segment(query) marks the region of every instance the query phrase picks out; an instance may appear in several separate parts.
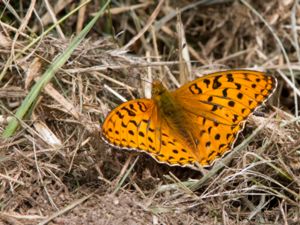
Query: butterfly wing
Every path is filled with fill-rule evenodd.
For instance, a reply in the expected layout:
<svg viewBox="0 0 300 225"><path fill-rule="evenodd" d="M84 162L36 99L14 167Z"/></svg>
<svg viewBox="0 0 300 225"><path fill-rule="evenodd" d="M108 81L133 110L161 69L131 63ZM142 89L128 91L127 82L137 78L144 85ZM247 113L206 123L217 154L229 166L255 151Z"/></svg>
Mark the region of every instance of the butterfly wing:
<svg viewBox="0 0 300 225"><path fill-rule="evenodd" d="M203 166L210 165L215 159L220 157L226 152L230 150L237 137L238 133L243 129L244 123L248 116L272 94L277 84L275 78L266 75L262 72L247 70L231 70L214 73L197 79L189 83L174 91L173 95L176 100L182 107L186 113L186 117L193 121L194 126L190 128L194 138L198 144L196 150L199 157L198 161Z"/></svg>
<svg viewBox="0 0 300 225"><path fill-rule="evenodd" d="M196 159L193 156L193 154L188 146L180 137L176 136L165 118L161 118L157 108L153 101L149 99L138 99L126 102L122 104L110 112L110 113L105 120L102 126L102 137L107 143L116 147L141 151L147 153L161 163L166 163L170 165L189 165L194 163Z"/></svg>
<svg viewBox="0 0 300 225"><path fill-rule="evenodd" d="M155 137L155 125L157 121L154 104L152 100L144 99L137 100L132 100L124 103L119 106L112 111L107 117L102 126L102 135L105 141L114 146L121 147L119 148L136 149L154 151L156 145L154 135Z"/></svg>

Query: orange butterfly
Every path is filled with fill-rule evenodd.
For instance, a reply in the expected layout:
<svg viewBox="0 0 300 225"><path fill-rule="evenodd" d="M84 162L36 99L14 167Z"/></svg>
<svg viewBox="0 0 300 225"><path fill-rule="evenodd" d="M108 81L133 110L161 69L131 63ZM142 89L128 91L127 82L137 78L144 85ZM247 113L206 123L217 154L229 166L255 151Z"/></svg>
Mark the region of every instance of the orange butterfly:
<svg viewBox="0 0 300 225"><path fill-rule="evenodd" d="M228 70L209 74L188 83L176 90L171 92L166 89L160 81L154 81L152 87L152 99L138 99L125 102L110 112L102 125L102 137L109 144L120 148L137 150L147 153L159 162L173 165L188 166L195 169L195 165L208 166L232 149L234 143L242 129L248 116L259 106L270 97L276 88L277 82L275 78L262 72L249 70Z"/></svg>

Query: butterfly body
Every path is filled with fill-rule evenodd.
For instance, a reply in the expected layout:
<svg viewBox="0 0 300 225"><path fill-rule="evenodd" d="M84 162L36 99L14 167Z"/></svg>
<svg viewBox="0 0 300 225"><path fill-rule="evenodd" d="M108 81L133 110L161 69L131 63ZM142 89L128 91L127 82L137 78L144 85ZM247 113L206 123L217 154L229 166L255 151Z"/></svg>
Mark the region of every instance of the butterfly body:
<svg viewBox="0 0 300 225"><path fill-rule="evenodd" d="M158 80L152 83L152 99L138 99L125 102L113 110L107 117L102 126L102 137L109 144L120 148L131 149L148 153L159 162L173 165L188 166L194 168L194 165L208 166L231 150L234 143L242 129L248 116L259 106L270 97L276 87L276 79L261 72L249 70L229 70L206 75L188 83L174 91L169 91Z"/></svg>
<svg viewBox="0 0 300 225"><path fill-rule="evenodd" d="M194 157L198 157L197 148L198 140L196 139L196 135L193 135L192 131L196 129L192 127L196 125L189 119L187 114L185 113L184 109L180 104L173 92L168 91L159 80L154 80L152 87L152 98L158 110L158 114L160 118L165 118L166 122L171 129L173 136L178 138L184 140L187 144L192 150Z"/></svg>

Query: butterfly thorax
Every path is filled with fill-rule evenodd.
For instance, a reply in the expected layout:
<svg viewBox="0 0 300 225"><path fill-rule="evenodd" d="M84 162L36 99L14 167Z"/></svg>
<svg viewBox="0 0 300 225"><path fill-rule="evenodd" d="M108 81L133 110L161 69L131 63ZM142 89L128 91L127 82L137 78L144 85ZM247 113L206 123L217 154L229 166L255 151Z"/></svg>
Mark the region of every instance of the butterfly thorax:
<svg viewBox="0 0 300 225"><path fill-rule="evenodd" d="M180 122L175 120L179 119L183 119L181 114L182 110L178 104L177 105L176 100L168 90L164 87L162 83L158 81L154 81L153 83L152 90L152 98L157 106L158 110L159 108L159 112L163 117L164 118L168 118L174 120L174 122L178 123Z"/></svg>
<svg viewBox="0 0 300 225"><path fill-rule="evenodd" d="M158 112L160 118L164 118L167 123L177 135L183 139L192 149L196 149L196 145L195 141L191 132L193 125L186 114L185 114L183 109L179 102L170 91L167 90L160 81L154 81L152 87L152 98L157 106Z"/></svg>

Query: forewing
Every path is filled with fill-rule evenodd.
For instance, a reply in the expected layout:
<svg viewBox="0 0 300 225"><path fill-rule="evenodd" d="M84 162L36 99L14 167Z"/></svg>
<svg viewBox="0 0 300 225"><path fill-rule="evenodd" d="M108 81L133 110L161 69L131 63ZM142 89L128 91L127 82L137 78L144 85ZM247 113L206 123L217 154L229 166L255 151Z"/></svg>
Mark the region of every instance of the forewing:
<svg viewBox="0 0 300 225"><path fill-rule="evenodd" d="M207 75L190 82L173 92L175 99L182 107L190 120L196 125L191 128L194 138L198 144L197 149L200 155L200 165L210 165L216 158L220 157L226 152L231 149L233 144L242 128L247 117L271 95L275 89L277 83L275 78L266 75L262 72L247 70L230 70Z"/></svg>

